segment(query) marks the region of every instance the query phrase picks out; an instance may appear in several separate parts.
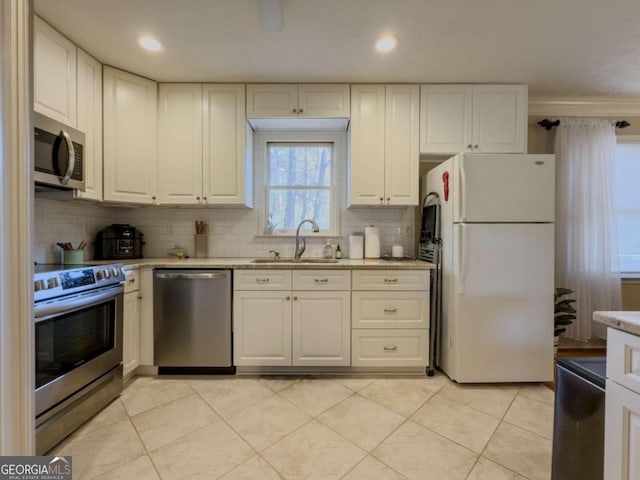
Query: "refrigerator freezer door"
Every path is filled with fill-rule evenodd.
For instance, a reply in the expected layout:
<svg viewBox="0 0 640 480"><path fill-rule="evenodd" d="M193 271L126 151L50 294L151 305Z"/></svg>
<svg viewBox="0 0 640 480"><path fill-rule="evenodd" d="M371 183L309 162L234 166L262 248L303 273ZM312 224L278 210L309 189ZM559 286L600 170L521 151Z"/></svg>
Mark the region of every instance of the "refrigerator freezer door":
<svg viewBox="0 0 640 480"><path fill-rule="evenodd" d="M454 316L448 320L456 323L450 330L455 337L451 339L456 369L448 374L459 382L533 382L553 380L553 350L554 228L553 224L456 224L454 228L453 290L452 295Z"/></svg>
<svg viewBox="0 0 640 480"><path fill-rule="evenodd" d="M455 205L453 222L554 222L555 188L555 157L551 155L483 154L464 154L454 158L454 173L453 192Z"/></svg>

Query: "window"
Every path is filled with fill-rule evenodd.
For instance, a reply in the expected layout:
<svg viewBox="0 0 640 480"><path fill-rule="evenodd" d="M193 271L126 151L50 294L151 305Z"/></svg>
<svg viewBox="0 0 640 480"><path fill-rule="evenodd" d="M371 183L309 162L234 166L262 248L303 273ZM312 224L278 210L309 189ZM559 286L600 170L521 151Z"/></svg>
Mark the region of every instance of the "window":
<svg viewBox="0 0 640 480"><path fill-rule="evenodd" d="M632 142L618 143L616 154L616 184L615 189L618 229L617 227L620 272L628 274L640 272L640 143L640 138Z"/></svg>
<svg viewBox="0 0 640 480"><path fill-rule="evenodd" d="M255 147L256 157L257 189L264 188L262 195L257 191L256 199L262 197L259 205L260 215L258 234L294 235L297 227L303 219L313 219L320 227L320 235L339 235L339 197L340 159L343 155L344 143L344 135L337 133L287 132L265 132L257 135ZM303 230L309 230L312 226L304 225Z"/></svg>

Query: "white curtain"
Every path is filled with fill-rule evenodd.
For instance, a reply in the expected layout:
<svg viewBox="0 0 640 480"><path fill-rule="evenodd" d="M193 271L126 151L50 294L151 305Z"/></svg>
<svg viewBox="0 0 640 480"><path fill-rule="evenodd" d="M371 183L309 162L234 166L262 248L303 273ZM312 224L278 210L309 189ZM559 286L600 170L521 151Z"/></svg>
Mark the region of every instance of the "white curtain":
<svg viewBox="0 0 640 480"><path fill-rule="evenodd" d="M586 341L595 335L601 337L605 331L592 323L593 310L619 310L621 306L621 284L618 265L614 193L616 140L614 124L606 120L578 118L562 118L555 137L555 150L557 166L556 189L556 287L566 287L575 291L577 320L567 328L566 336Z"/></svg>

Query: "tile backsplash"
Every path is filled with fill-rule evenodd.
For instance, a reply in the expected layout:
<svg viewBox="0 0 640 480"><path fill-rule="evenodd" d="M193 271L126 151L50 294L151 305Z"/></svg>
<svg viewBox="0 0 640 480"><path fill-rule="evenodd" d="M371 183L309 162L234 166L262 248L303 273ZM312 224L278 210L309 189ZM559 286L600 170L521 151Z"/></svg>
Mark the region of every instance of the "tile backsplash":
<svg viewBox="0 0 640 480"><path fill-rule="evenodd" d="M278 250L282 256L294 256L294 240L290 237L284 237L257 235L257 210L244 208L177 208L155 207L110 207L94 204L66 201L35 199L35 261L53 263L60 261L60 253L56 243L70 241L74 246L83 240L89 242L86 259L93 258L93 242L98 231L113 223L128 223L138 228L144 235L143 253L145 257L166 257L168 249L178 245L184 248L189 256L193 256L195 220L203 220L209 223L208 249L210 257L267 257L269 250ZM353 231L363 232L366 225L374 224L380 228L382 254L389 253L393 244L403 244L406 254L412 256L415 250L414 237L415 207L403 208L364 208L342 209L341 214L341 237L330 238L334 248L339 243L344 257L348 258L348 234ZM306 257L321 257L326 238L309 236L307 240Z"/></svg>

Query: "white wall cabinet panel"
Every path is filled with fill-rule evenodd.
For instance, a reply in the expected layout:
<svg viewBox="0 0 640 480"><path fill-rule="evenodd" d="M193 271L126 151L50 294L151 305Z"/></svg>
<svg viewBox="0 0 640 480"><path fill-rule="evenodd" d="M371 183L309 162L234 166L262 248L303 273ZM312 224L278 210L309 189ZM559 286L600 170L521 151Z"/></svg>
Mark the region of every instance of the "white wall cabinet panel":
<svg viewBox="0 0 640 480"><path fill-rule="evenodd" d="M350 110L349 84L249 84L247 88L247 118L348 118Z"/></svg>
<svg viewBox="0 0 640 480"><path fill-rule="evenodd" d="M84 161L85 192L74 190L76 198L88 199L100 201L103 199L103 129L102 122L103 118L102 103L103 99L102 84L102 65L82 50L78 48L77 53L77 129L85 133Z"/></svg>
<svg viewBox="0 0 640 480"><path fill-rule="evenodd" d="M298 87L298 117L321 118L349 118L350 114L350 90L348 84L300 84Z"/></svg>
<svg viewBox="0 0 640 480"><path fill-rule="evenodd" d="M77 90L76 85L76 46L38 17L34 15L34 110L74 128L77 128L76 113Z"/></svg>
<svg viewBox="0 0 640 480"><path fill-rule="evenodd" d="M202 197L202 172L203 166L202 135L203 125L202 84L160 84L158 106L158 148L157 155L158 191L158 202L168 204L199 204Z"/></svg>
<svg viewBox="0 0 640 480"><path fill-rule="evenodd" d="M104 111L104 200L109 201L147 204L156 203L156 129L157 107L157 82L106 66L103 73Z"/></svg>
<svg viewBox="0 0 640 480"><path fill-rule="evenodd" d="M319 366L350 365L350 293L346 291L333 292L301 291L293 291L293 300L292 330L293 338L293 365L310 365Z"/></svg>
<svg viewBox="0 0 640 480"><path fill-rule="evenodd" d="M420 151L424 153L463 152L472 149L472 85L421 85L420 100L421 104L420 111Z"/></svg>
<svg viewBox="0 0 640 480"><path fill-rule="evenodd" d="M245 86L236 84L211 84L203 86L204 106L203 124L204 128L203 193L203 203L217 205L251 205L251 184L252 174L251 156L252 146L247 138L247 126L245 116Z"/></svg>
<svg viewBox="0 0 640 480"><path fill-rule="evenodd" d="M251 84L247 86L247 109L246 114L248 118L278 118L297 117L298 101L298 88L296 84Z"/></svg>
<svg viewBox="0 0 640 480"><path fill-rule="evenodd" d="M352 98L350 184L350 205L417 205L419 201L418 197L419 179L419 87L415 85L352 85L351 90Z"/></svg>

